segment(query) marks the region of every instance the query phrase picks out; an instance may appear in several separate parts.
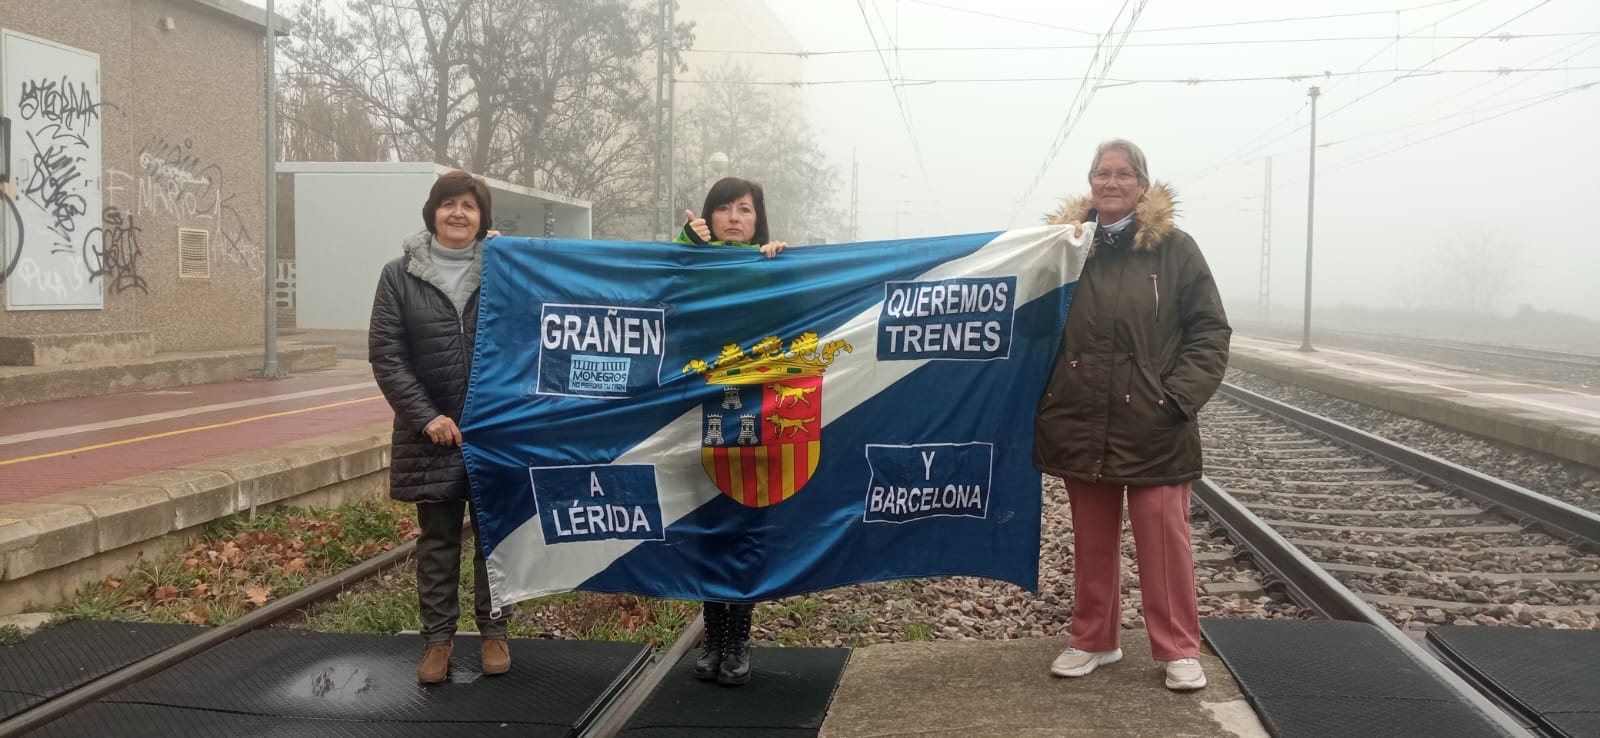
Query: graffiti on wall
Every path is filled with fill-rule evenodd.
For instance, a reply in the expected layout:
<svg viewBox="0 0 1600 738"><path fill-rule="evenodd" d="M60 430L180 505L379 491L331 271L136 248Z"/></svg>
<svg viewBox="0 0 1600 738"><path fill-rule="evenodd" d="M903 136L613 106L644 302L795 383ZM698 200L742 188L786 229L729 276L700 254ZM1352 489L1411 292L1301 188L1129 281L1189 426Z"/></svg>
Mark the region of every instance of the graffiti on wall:
<svg viewBox="0 0 1600 738"><path fill-rule="evenodd" d="M264 250L235 207L236 193L228 192L223 168L197 152L191 139L156 137L147 142L137 154L137 171L108 170L104 191L107 203L130 217L157 217L175 220L178 227L199 228L211 232L216 258L243 267L254 275L261 275L264 268Z"/></svg>
<svg viewBox="0 0 1600 738"><path fill-rule="evenodd" d="M148 284L140 275L138 261L141 255L139 239L140 231L132 215L126 215L118 208L114 206L103 209L103 225L92 229L84 250L85 265L92 279L104 280L106 287L119 294L131 288L148 294Z"/></svg>
<svg viewBox="0 0 1600 738"><path fill-rule="evenodd" d="M93 54L10 31L3 31L4 96L12 122L10 163L14 188L0 212L5 257L0 263L6 288L5 299L8 308L101 308L104 291L84 263L91 233L101 222L101 132L102 104L99 98L99 58Z"/></svg>
<svg viewBox="0 0 1600 738"><path fill-rule="evenodd" d="M61 270L60 261L36 258L39 252L76 255L82 246L80 234L90 225L87 215L95 179L86 166L93 158L88 136L99 119L99 108L86 84L63 77L59 80L41 79L24 81L17 106L20 128L17 175L18 201L6 203L14 213L16 229L4 278L16 273L24 285L67 300L71 291L81 289L89 276L75 269ZM22 207L43 215L43 231L34 233L31 253Z"/></svg>

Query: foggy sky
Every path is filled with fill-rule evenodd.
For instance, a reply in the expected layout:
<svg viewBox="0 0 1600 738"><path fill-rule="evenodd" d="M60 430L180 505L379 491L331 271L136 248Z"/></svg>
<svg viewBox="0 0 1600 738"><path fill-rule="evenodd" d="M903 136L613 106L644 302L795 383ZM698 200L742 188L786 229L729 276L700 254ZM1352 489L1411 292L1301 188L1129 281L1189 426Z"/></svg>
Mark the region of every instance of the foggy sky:
<svg viewBox="0 0 1600 738"><path fill-rule="evenodd" d="M1600 297L1592 286L1600 268L1591 214L1600 203L1600 187L1591 171L1600 161L1600 85L1547 101L1544 95L1600 79L1600 1L1575 0L1301 0L1290 2L1151 0L1108 72L1111 79L1206 79L1370 71L1362 76L1192 85L1145 83L1100 88L1030 196L1023 199L1050 151L1080 85L1078 81L908 84L898 88L921 152L920 166L885 72L909 80L1082 77L1094 51L914 52L910 48L1095 44L1125 3L1118 0L724 0L710 12L738 14L751 3L763 3L788 29L798 51L871 50L867 14L883 53L810 56L797 65L808 84L794 93L804 104L772 115L805 114L844 183L838 201L847 212L851 155L858 155L861 240L988 231L1032 225L1064 196L1088 192L1086 173L1097 141L1127 137L1146 150L1154 179L1170 182L1180 194L1179 224L1197 239L1233 312L1254 315L1262 241L1263 156L1272 154L1272 302L1289 307L1302 301L1306 239L1308 130L1288 133L1308 122L1307 89L1320 85L1318 143L1316 191L1316 305L1419 306L1433 254L1464 236L1484 233L1513 254L1509 294L1495 306L1503 314L1523 303L1600 318ZM1170 31L1162 28L1361 12L1386 11L1380 15ZM1430 71L1562 67L1561 71L1509 74L1426 74ZM1584 33L1588 35L1465 42L1492 28L1495 34ZM1160 47L1135 44L1293 39L1291 43ZM941 5L1090 31L1081 33L949 10ZM728 48L728 39L701 33L697 48ZM1311 43L1305 39L1350 36L1382 39ZM1497 117L1427 141L1419 140L1503 112ZM690 54L691 77L709 63ZM881 80L870 84L816 84L859 79ZM1426 71L1397 81L1396 69Z"/></svg>
<svg viewBox="0 0 1600 738"><path fill-rule="evenodd" d="M1085 176L1097 141L1126 136L1146 150L1154 178L1171 182L1183 201L1179 224L1197 238L1234 310L1255 305L1262 242L1263 155L1272 154L1272 298L1277 304L1296 305L1303 296L1308 131L1303 130L1240 159L1239 154L1308 121L1307 88L1320 84L1318 141L1362 138L1318 150L1315 303L1408 304L1426 254L1466 232L1493 231L1518 255L1502 313L1521 303L1600 317L1593 211L1600 203L1594 168L1600 161L1600 85L1351 166L1351 162L1472 121L1469 115L1379 135L1372 134L1478 107L1482 118L1511 109L1498 105L1600 80L1600 35L1473 42L1425 68L1435 70L1590 66L1540 74L1418 76L1378 89L1400 75L1380 73L1342 79L1187 85L1141 84L1100 89L1031 197L1014 211L1050 150L1079 82L902 85L927 179L914 156L889 83L806 87L807 112L832 158L848 173L852 146L859 152L862 238L893 238L897 208L902 236L981 231L1028 225L1065 195L1087 192ZM1274 76L1358 70L1416 69L1465 42L1437 36L1476 36L1534 7L1495 33L1600 32L1600 3L1583 0L1460 0L1399 14L1164 32L1146 29L1414 7L1427 0L1313 0L1275 3L1150 1L1109 72L1111 78L1150 79ZM867 0L866 7L891 68L907 79L1077 77L1087 70L1092 50L894 53L876 14L900 47L1067 45L1096 42L1093 36L996 19L900 0ZM873 48L855 0L769 0L768 4L806 51ZM1122 4L1121 0L935 0L946 5L1103 33ZM877 55L810 56L804 63L811 81L885 77ZM1234 46L1134 47L1133 43L1395 36L1397 29L1406 39Z"/></svg>

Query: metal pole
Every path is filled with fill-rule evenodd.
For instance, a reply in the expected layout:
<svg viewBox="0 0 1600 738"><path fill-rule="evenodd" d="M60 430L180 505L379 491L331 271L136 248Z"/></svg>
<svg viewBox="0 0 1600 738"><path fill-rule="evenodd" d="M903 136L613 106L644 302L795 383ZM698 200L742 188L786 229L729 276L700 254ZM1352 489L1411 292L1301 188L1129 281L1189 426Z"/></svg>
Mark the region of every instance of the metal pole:
<svg viewBox="0 0 1600 738"><path fill-rule="evenodd" d="M676 61L674 31L674 0L658 0L659 20L655 112L656 137L652 169L653 188L652 199L654 214L654 235L657 240L667 240L673 237L672 227L676 222L673 210L675 201L673 197L674 98L675 76L672 66Z"/></svg>
<svg viewBox="0 0 1600 738"><path fill-rule="evenodd" d="M663 35L666 58L665 85L666 90L664 116L665 124L665 147L664 151L665 173L663 213L666 227L663 232L663 240L670 240L675 236L678 213L672 212L676 207L675 153L676 149L675 108L675 91L677 54L675 32L675 16L676 0L669 0L663 4Z"/></svg>
<svg viewBox="0 0 1600 738"><path fill-rule="evenodd" d="M1313 268L1313 247L1315 188L1316 118L1316 103L1321 90L1318 86L1312 86L1309 90L1311 116L1309 158L1307 230L1306 249L1303 340L1300 350L1306 352L1316 351L1311 342L1311 327Z"/></svg>
<svg viewBox="0 0 1600 738"><path fill-rule="evenodd" d="M1271 174L1271 156L1265 160L1265 179L1263 195L1262 241L1258 290L1258 319L1264 323L1270 319L1270 282L1271 260L1271 197L1272 193Z"/></svg>
<svg viewBox="0 0 1600 738"><path fill-rule="evenodd" d="M276 294L277 258L276 225L276 117L274 0L266 0L266 67L265 71L266 115L265 236L266 244L264 265L265 325L264 361L261 374L266 378L278 378L283 376L279 366L277 347L277 315Z"/></svg>
<svg viewBox="0 0 1600 738"><path fill-rule="evenodd" d="M856 150L853 146L852 155L851 198L850 210L849 241L854 242L859 240L858 229L858 188L859 165L856 156Z"/></svg>

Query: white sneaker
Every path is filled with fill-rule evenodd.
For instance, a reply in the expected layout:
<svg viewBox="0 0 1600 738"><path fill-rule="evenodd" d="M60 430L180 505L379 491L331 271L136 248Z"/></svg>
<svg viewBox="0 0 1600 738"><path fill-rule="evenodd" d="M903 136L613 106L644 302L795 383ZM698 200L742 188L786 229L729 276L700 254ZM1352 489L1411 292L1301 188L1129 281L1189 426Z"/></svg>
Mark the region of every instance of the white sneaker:
<svg viewBox="0 0 1600 738"><path fill-rule="evenodd" d="M1089 674L1101 665L1111 664L1121 660L1124 654L1120 648L1108 651L1094 652L1083 651L1069 646L1054 661L1051 668L1052 674L1063 677L1081 677Z"/></svg>
<svg viewBox="0 0 1600 738"><path fill-rule="evenodd" d="M1184 658L1166 663L1166 670L1165 685L1169 690L1182 691L1197 690L1206 686L1207 682L1202 667L1196 658Z"/></svg>

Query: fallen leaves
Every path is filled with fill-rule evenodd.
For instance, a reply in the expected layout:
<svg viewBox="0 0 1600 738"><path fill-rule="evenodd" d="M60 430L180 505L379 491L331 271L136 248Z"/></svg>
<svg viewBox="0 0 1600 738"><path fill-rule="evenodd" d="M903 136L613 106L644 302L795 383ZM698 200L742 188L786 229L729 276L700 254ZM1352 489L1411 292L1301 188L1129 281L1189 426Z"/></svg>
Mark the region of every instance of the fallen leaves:
<svg viewBox="0 0 1600 738"><path fill-rule="evenodd" d="M248 601L257 606L263 605L268 601L270 594L270 588L260 585L248 585L244 590Z"/></svg>
<svg viewBox="0 0 1600 738"><path fill-rule="evenodd" d="M142 619L147 618L201 624L226 622L286 594L415 538L419 530L407 506L384 502L320 511L287 510L273 513L253 523L239 521L234 532L201 539L182 550L154 562L143 562L133 573L105 578L99 588L120 604L119 618Z"/></svg>

